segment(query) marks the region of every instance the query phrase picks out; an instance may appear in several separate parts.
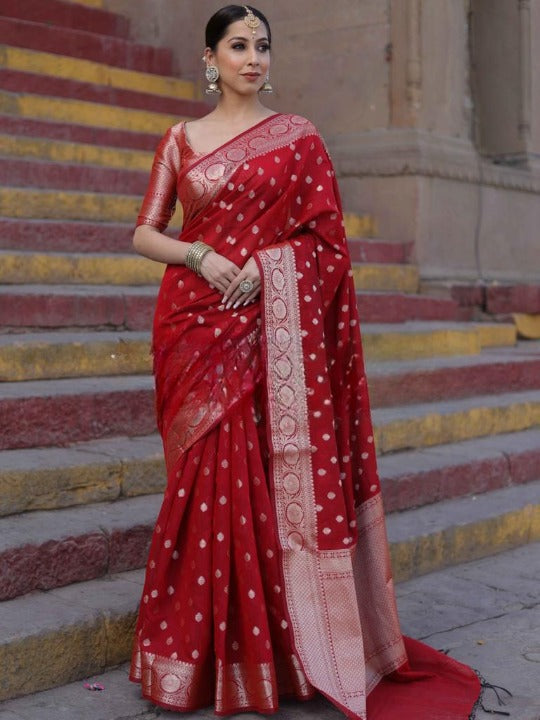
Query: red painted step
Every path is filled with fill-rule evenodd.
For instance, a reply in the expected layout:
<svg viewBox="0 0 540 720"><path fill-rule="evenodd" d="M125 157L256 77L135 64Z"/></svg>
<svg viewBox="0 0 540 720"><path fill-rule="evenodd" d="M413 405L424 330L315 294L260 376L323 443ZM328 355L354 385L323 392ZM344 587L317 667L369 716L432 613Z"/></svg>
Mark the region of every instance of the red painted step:
<svg viewBox="0 0 540 720"><path fill-rule="evenodd" d="M85 328L114 330L147 330L151 328L158 287L141 288L98 286L37 286L5 286L0 288L0 324L6 329L26 329ZM13 313L13 307L17 307L17 312Z"/></svg>
<svg viewBox="0 0 540 720"><path fill-rule="evenodd" d="M396 264L409 263L413 247L413 243L395 243L373 238L348 238L348 242L350 255L353 262L361 263L365 262L370 263L385 263Z"/></svg>
<svg viewBox="0 0 540 720"><path fill-rule="evenodd" d="M0 184L13 187L27 187L92 192L116 193L143 196L147 188L149 175L147 171L121 169L88 165L60 163L13 158L3 158L0 164Z"/></svg>
<svg viewBox="0 0 540 720"><path fill-rule="evenodd" d="M3 383L0 401L0 449L63 445L122 434L132 436L155 432L153 380L150 376L103 377ZM540 357L500 352L485 352L477 358L441 358L413 363L380 363L373 367L368 365L368 378L373 408L395 407L434 401L436 407L444 400L455 400L475 396L487 391L492 394L538 390L540 385Z"/></svg>
<svg viewBox="0 0 540 720"><path fill-rule="evenodd" d="M7 115L0 115L0 122L1 132L5 134L19 135L65 141L123 148L143 150L154 152L162 136L158 133L153 134L78 125L19 117ZM17 97L13 95L14 102Z"/></svg>
<svg viewBox="0 0 540 720"><path fill-rule="evenodd" d="M124 39L129 38L130 22L126 17L103 9L90 7L60 0L11 0L0 0L0 15L6 17L48 25L52 23L56 26L77 29L83 29L87 32L109 35Z"/></svg>
<svg viewBox="0 0 540 720"><path fill-rule="evenodd" d="M397 323L409 320L444 320L453 321L465 319L456 302L445 298L434 298L426 296L412 294L385 292L357 292L357 305L361 322L378 323Z"/></svg>
<svg viewBox="0 0 540 720"><path fill-rule="evenodd" d="M61 380L32 381L21 383L3 383L0 401L0 450L42 446L60 446L76 442L121 435L125 436L150 434L156 431L155 419L153 378L144 376L126 376L113 378L82 378Z"/></svg>
<svg viewBox="0 0 540 720"><path fill-rule="evenodd" d="M450 288L451 296L463 306L472 306L490 314L497 315L516 313L540 314L540 285L521 285L472 285L456 284Z"/></svg>
<svg viewBox="0 0 540 720"><path fill-rule="evenodd" d="M146 562L151 536L161 500L160 494L83 506L30 513L0 519L0 602L37 590L45 590L128 570L143 567Z"/></svg>
<svg viewBox="0 0 540 720"><path fill-rule="evenodd" d="M35 74L0 68L0 89L8 92L27 93L92 102L174 115L193 117L198 117L209 112L211 108L205 103L197 101L182 99L120 89L105 85L98 85L55 77L51 77Z"/></svg>
<svg viewBox="0 0 540 720"><path fill-rule="evenodd" d="M150 329L157 291L156 287L49 286L45 285L23 286L6 286L0 289L0 323L9 328L41 328L73 327L112 328L134 330ZM455 320L455 308L450 300L446 306L442 301L434 304L431 298L388 293L359 293L359 299L361 321L369 323L395 323L408 320ZM14 304L17 308L17 314L11 311Z"/></svg>
<svg viewBox="0 0 540 720"><path fill-rule="evenodd" d="M110 36L100 35L80 29L74 29L33 22L15 18L0 17L0 43L9 45L79 58L139 71L169 76L173 74L172 52L168 49L145 45ZM24 9L24 2L19 4Z"/></svg>
<svg viewBox="0 0 540 720"><path fill-rule="evenodd" d="M466 495L474 495L514 485L535 482L538 478L538 469L540 465L540 430L531 430L455 443L449 446L431 448L420 451L407 451L384 456L379 459L379 472L386 513L400 511Z"/></svg>
<svg viewBox="0 0 540 720"><path fill-rule="evenodd" d="M372 407L396 407L404 405L463 398L472 396L540 389L540 347L536 345L536 353L522 342L517 348L484 350L479 356L461 356L445 358L431 358L412 361L379 363L366 366Z"/></svg>
<svg viewBox="0 0 540 720"><path fill-rule="evenodd" d="M22 220L0 217L0 249L14 249L23 251L84 252L130 253L133 249L132 244L133 228L132 224L44 220ZM178 237L179 229L167 229L167 234L172 237Z"/></svg>
<svg viewBox="0 0 540 720"><path fill-rule="evenodd" d="M123 253L132 251L133 226L128 224L45 220L22 220L0 217L0 249L15 249L23 251L109 252L114 253Z"/></svg>

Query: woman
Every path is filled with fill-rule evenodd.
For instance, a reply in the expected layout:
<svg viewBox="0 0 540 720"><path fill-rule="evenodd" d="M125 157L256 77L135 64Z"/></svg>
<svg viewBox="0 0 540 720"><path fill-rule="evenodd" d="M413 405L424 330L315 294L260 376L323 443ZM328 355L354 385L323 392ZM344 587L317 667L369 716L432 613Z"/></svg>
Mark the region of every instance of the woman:
<svg viewBox="0 0 540 720"><path fill-rule="evenodd" d="M216 109L204 118L170 128L159 146L133 242L139 253L167 264L156 308L153 341L158 421L164 444L168 483L152 542L135 641L131 679L142 683L143 695L155 703L182 712L214 704L218 715L250 710L268 713L277 710L279 695L306 699L321 691L351 719L393 720L397 717L467 719L480 693L480 682L472 670L419 643L402 637L396 612L375 456L354 289L335 174L323 143L312 124L299 116L275 113L261 104L258 91L268 89L271 36L267 19L253 7L230 5L217 12L207 24L205 58L210 91L220 93ZM184 225L179 241L162 236L178 196L184 208Z"/></svg>

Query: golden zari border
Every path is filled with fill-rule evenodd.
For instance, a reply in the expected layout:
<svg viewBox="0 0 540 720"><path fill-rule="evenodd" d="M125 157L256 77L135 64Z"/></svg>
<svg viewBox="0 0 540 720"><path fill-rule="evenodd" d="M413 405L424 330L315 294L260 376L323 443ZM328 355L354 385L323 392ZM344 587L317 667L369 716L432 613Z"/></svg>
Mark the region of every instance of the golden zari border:
<svg viewBox="0 0 540 720"><path fill-rule="evenodd" d="M262 251L258 254L264 275L263 290L268 399L273 497L280 544L286 596L296 649L309 682L336 703L359 717L365 717L366 703L365 665L362 629L358 609L350 549L323 552L318 549L316 511L306 384L302 344L302 332L294 251L288 244Z"/></svg>

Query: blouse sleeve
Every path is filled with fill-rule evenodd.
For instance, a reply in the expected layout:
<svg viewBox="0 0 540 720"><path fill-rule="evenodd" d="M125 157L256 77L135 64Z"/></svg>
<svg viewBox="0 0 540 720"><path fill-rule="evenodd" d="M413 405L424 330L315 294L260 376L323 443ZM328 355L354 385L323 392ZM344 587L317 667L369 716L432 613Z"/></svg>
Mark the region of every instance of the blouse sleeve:
<svg viewBox="0 0 540 720"><path fill-rule="evenodd" d="M161 232L166 229L175 211L177 196L177 179L180 168L180 151L171 127L161 141L155 154L148 186L137 220L136 225L150 225L155 227Z"/></svg>

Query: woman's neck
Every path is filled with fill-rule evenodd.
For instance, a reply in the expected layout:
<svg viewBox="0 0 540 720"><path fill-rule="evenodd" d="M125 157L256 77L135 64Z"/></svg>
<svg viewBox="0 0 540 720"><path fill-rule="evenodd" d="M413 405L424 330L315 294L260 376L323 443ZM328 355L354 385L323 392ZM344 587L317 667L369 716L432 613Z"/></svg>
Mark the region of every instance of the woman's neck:
<svg viewBox="0 0 540 720"><path fill-rule="evenodd" d="M257 96L246 97L230 96L221 96L215 109L212 114L217 119L228 122L232 124L237 123L241 124L251 119L263 118L274 113L273 111L262 104Z"/></svg>

